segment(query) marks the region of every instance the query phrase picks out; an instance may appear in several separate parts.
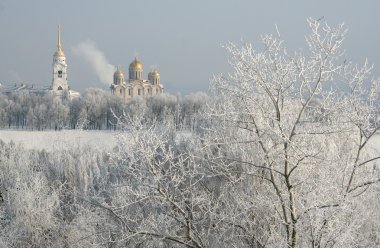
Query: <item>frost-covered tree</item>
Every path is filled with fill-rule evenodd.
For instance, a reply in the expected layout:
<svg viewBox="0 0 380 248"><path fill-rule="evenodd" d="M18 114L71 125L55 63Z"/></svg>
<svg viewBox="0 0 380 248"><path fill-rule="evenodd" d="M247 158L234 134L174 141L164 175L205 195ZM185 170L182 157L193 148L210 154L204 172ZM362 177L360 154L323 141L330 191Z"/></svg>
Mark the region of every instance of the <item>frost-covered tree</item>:
<svg viewBox="0 0 380 248"><path fill-rule="evenodd" d="M135 112L119 122L128 132L121 135L117 153L111 154L114 166L110 177L109 196L88 199L97 210L97 218L110 220L106 224L98 228L97 233L107 233L96 240L97 245L175 247L371 247L379 245L378 199L380 174L377 154L370 149L374 146L371 140L378 129L378 118L377 79L366 85L371 68L366 64L360 68L347 61L341 47L346 31L342 26L333 28L314 20L309 20L311 35L307 37L308 51L290 55L283 46L283 42L274 36L263 36L264 51L256 52L251 45L244 45L240 48L232 44L226 46L232 57L231 61L234 71L226 77L222 76L215 77L212 82L213 100L207 101L208 108L200 121L204 128L199 132L179 135L174 132L176 125L175 118L150 119L145 115L147 108L144 101L135 101L130 106Z"/></svg>
<svg viewBox="0 0 380 248"><path fill-rule="evenodd" d="M99 89L90 88L86 90L81 100L81 111L79 111L79 118L77 121L78 124L85 123L87 122L87 128L92 129L113 129L116 124L116 119L114 115L120 116L125 106L121 99L113 95L109 92Z"/></svg>
<svg viewBox="0 0 380 248"><path fill-rule="evenodd" d="M0 153L0 193L1 197L0 204L0 225L1 227L0 246L5 247L48 247L55 246L57 240L61 239L59 229L59 220L56 213L59 209L59 200L57 192L57 188L51 187L50 183L45 176L43 170L44 166L37 153L24 152L23 148L12 143L8 145L0 141L1 152Z"/></svg>
<svg viewBox="0 0 380 248"><path fill-rule="evenodd" d="M96 199L106 197L110 187L107 165L103 159L103 153L96 149L83 146L67 147L63 146L49 152L34 150L28 150L14 143L6 144L0 140L0 247L94 247L103 240L98 233L103 223L108 221L109 216L99 212L89 199Z"/></svg>
<svg viewBox="0 0 380 248"><path fill-rule="evenodd" d="M138 246L149 247L219 247L225 240L215 227L215 218L217 203L211 198L216 197L208 188L213 186L208 185L212 180L206 177L207 170L197 156L193 156L194 148L200 147L196 140L188 137L175 137L174 133L175 129L174 119L168 120L164 123L156 122L145 122L143 113L139 116L127 117L119 122L129 131L120 135L118 151L111 155L115 168L110 179L112 183L110 194L110 199L98 199L97 204L104 214L109 214L109 221L104 232L108 231L109 235L103 235L102 245L113 243L118 247L127 246L134 247Z"/></svg>
<svg viewBox="0 0 380 248"><path fill-rule="evenodd" d="M366 61L361 68L348 61L342 47L346 32L343 25L334 28L315 20L308 19L311 34L305 38L309 49L290 54L279 37L268 35L262 37L263 51L258 51L249 43L240 47L232 43L225 46L230 55L233 72L226 76L215 76L211 84L217 100L208 113L209 127L205 135L206 145L212 148L208 159L214 163L216 172L224 175L243 189L230 199L239 211L226 213L225 217L234 226L237 235L244 235L258 247L346 247L350 246L371 247L378 246L380 226L378 220L379 191L375 187L380 179L379 157L371 152L369 142L379 129L378 120L378 80L368 80L372 68Z"/></svg>
<svg viewBox="0 0 380 248"><path fill-rule="evenodd" d="M195 92L197 93L192 93L183 97L182 104L182 108L180 113L179 122L180 123L188 129L196 132L196 128L199 128L200 124L199 122L201 118L200 113L204 111L204 110L207 106L210 99L208 95L206 93L200 92Z"/></svg>

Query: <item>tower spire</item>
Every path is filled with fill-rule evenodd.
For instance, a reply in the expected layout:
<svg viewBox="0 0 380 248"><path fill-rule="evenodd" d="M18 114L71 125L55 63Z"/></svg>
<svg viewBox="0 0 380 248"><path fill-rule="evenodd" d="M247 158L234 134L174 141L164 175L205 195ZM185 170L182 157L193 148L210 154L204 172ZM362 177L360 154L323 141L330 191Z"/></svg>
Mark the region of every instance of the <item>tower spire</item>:
<svg viewBox="0 0 380 248"><path fill-rule="evenodd" d="M54 55L54 56L59 57L63 57L65 56L63 51L62 50L61 44L61 40L60 25L58 25L58 37L57 50Z"/></svg>
<svg viewBox="0 0 380 248"><path fill-rule="evenodd" d="M60 25L58 25L58 45L57 46L59 52L61 49L61 45L60 30Z"/></svg>

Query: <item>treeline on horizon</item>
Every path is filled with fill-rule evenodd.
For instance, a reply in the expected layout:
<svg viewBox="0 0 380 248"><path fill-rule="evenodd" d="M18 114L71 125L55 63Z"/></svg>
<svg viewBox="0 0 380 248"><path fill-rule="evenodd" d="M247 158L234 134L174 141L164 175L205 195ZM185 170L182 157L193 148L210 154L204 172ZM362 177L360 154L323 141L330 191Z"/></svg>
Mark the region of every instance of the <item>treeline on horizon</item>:
<svg viewBox="0 0 380 248"><path fill-rule="evenodd" d="M144 118L161 122L169 118L173 118L177 130L193 130L197 122L197 115L202 107L209 99L208 94L201 92L194 93L184 96L175 96L167 93L145 98L139 98L126 103L121 99L102 89L90 88L80 97L69 101L69 97L58 98L51 94L41 95L30 93L24 93L0 94L0 128L8 129L38 130L36 131L51 130L74 129L97 130L114 130L118 129L117 120L122 115L131 116L135 115L139 112L144 112Z"/></svg>

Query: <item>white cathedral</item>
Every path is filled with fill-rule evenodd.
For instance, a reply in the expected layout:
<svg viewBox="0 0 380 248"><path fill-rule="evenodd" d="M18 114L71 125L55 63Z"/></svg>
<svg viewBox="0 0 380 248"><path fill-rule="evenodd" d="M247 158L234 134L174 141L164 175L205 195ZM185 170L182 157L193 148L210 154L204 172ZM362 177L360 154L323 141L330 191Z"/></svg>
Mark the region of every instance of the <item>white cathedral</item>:
<svg viewBox="0 0 380 248"><path fill-rule="evenodd" d="M148 80L143 80L143 66L141 62L135 58L129 66L129 78L125 80L124 73L118 67L116 71L113 76L113 82L110 87L113 94L122 98L126 102L134 98L141 97L151 96L162 93L164 89L163 85L160 82L160 74L158 70L153 70L148 73Z"/></svg>
<svg viewBox="0 0 380 248"><path fill-rule="evenodd" d="M26 83L22 83L18 85L16 84L12 86L6 86L0 87L0 91L4 93L20 93L24 92L44 95L43 94L51 93L58 97L62 98L66 94L71 99L81 96L79 92L71 90L68 83L66 58L61 46L61 41L60 26L58 26L58 39L57 50L53 56L53 76L51 86L45 87L36 87L33 85L29 85Z"/></svg>

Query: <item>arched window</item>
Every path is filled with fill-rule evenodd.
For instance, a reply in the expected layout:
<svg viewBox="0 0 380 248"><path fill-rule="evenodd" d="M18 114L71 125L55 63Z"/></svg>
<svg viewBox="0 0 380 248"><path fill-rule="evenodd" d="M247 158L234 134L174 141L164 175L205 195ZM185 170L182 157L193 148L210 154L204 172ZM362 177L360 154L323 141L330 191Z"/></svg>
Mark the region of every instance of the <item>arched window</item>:
<svg viewBox="0 0 380 248"><path fill-rule="evenodd" d="M120 96L122 93L122 89L120 89Z"/></svg>
<svg viewBox="0 0 380 248"><path fill-rule="evenodd" d="M58 78L62 78L62 71L60 69L58 72Z"/></svg>
<svg viewBox="0 0 380 248"><path fill-rule="evenodd" d="M138 89L138 95L141 95L141 89Z"/></svg>
<svg viewBox="0 0 380 248"><path fill-rule="evenodd" d="M131 89L128 89L128 93L130 97L131 95Z"/></svg>
<svg viewBox="0 0 380 248"><path fill-rule="evenodd" d="M60 86L59 85L58 90L62 90L64 89Z"/></svg>

